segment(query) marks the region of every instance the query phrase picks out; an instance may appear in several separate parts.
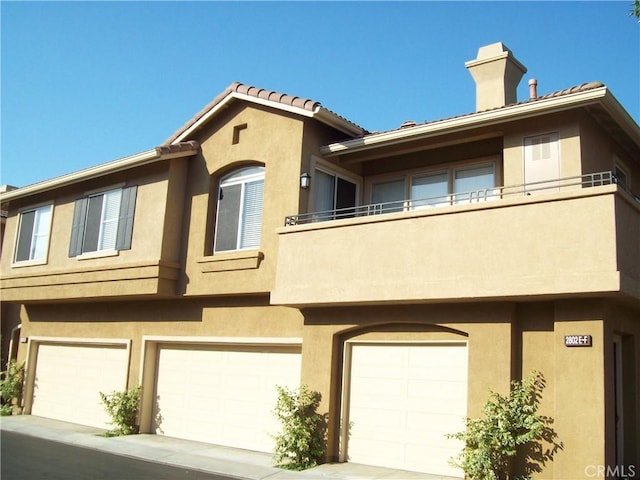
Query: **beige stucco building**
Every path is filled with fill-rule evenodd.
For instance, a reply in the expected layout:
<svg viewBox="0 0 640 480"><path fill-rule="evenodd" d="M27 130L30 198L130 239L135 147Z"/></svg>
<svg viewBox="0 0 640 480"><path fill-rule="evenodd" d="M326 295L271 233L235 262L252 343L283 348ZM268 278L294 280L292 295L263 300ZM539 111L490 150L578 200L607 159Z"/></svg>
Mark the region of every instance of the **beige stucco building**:
<svg viewBox="0 0 640 480"><path fill-rule="evenodd" d="M392 131L371 133L313 101L234 83L159 147L89 169L3 193L0 198L7 215L0 270L2 301L18 306L21 328L13 337L19 359L27 362L24 413L103 427L107 421L97 394L143 384L142 431L268 452L278 427L271 413L277 385L307 385L321 393L328 418L327 460L361 463L461 477L463 473L447 464L461 445L443 436L463 429L463 416L478 416L490 390L506 393L511 382L536 369L547 378L541 411L554 419L553 428L564 447L533 476L539 478L576 479L603 472L589 466L640 465L639 341L640 337L640 198L640 129L604 84L594 82L539 96L533 83L530 98L516 99L516 86L527 69L500 43L483 47L466 65L477 85L477 112L421 124L409 122Z"/></svg>

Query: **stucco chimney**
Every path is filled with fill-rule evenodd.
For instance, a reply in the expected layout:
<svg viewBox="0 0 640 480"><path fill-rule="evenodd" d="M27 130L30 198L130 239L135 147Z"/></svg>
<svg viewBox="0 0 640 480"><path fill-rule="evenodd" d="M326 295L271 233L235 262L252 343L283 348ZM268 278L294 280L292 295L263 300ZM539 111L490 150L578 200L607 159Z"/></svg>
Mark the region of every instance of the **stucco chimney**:
<svg viewBox="0 0 640 480"><path fill-rule="evenodd" d="M478 50L477 59L464 63L476 83L476 111L480 111L500 107L517 102L517 86L527 69L514 57L512 53L503 43L499 42L482 47Z"/></svg>

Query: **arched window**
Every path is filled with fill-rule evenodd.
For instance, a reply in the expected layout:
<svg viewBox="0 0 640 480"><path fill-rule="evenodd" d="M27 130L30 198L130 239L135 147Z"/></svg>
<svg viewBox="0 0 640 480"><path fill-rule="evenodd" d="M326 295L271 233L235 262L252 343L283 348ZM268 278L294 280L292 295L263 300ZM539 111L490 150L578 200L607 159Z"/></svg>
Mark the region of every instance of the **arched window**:
<svg viewBox="0 0 640 480"><path fill-rule="evenodd" d="M214 237L214 252L218 252L258 248L260 244L263 201L264 177L264 167L252 166L235 170L222 178L219 185L217 209Z"/></svg>

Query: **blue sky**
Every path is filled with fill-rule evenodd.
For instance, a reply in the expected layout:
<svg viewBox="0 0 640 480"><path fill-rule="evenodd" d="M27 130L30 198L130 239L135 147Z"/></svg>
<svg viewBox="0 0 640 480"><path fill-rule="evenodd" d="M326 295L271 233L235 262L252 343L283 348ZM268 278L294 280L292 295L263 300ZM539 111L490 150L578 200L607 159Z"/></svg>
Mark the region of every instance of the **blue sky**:
<svg viewBox="0 0 640 480"><path fill-rule="evenodd" d="M640 24L628 14L633 0L598 2L133 2L1 2L1 184L23 186L140 152L159 145L234 80L319 101L326 107L372 131L396 128L405 120L426 121L472 112L475 108L475 86L463 63L476 57L478 47L502 40L528 69L519 87L519 99L527 98L527 79L538 78L540 95L593 80L603 81L634 118L640 124Z"/></svg>

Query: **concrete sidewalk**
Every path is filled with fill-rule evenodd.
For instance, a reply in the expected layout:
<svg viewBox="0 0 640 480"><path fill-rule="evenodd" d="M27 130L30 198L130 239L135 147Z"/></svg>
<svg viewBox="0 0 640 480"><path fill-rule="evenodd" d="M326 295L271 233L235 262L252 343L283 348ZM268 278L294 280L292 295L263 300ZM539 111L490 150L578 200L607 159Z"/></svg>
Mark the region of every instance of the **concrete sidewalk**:
<svg viewBox="0 0 640 480"><path fill-rule="evenodd" d="M109 438L102 436L105 430L29 415L1 417L0 429L33 436L73 445L164 464L192 469L210 473L223 474L247 480L289 480L293 479L314 480L373 480L377 479L436 480L454 480L450 477L403 471L350 463L325 464L302 472L293 472L280 469L273 466L271 455L264 453L226 447L150 434L143 434Z"/></svg>

